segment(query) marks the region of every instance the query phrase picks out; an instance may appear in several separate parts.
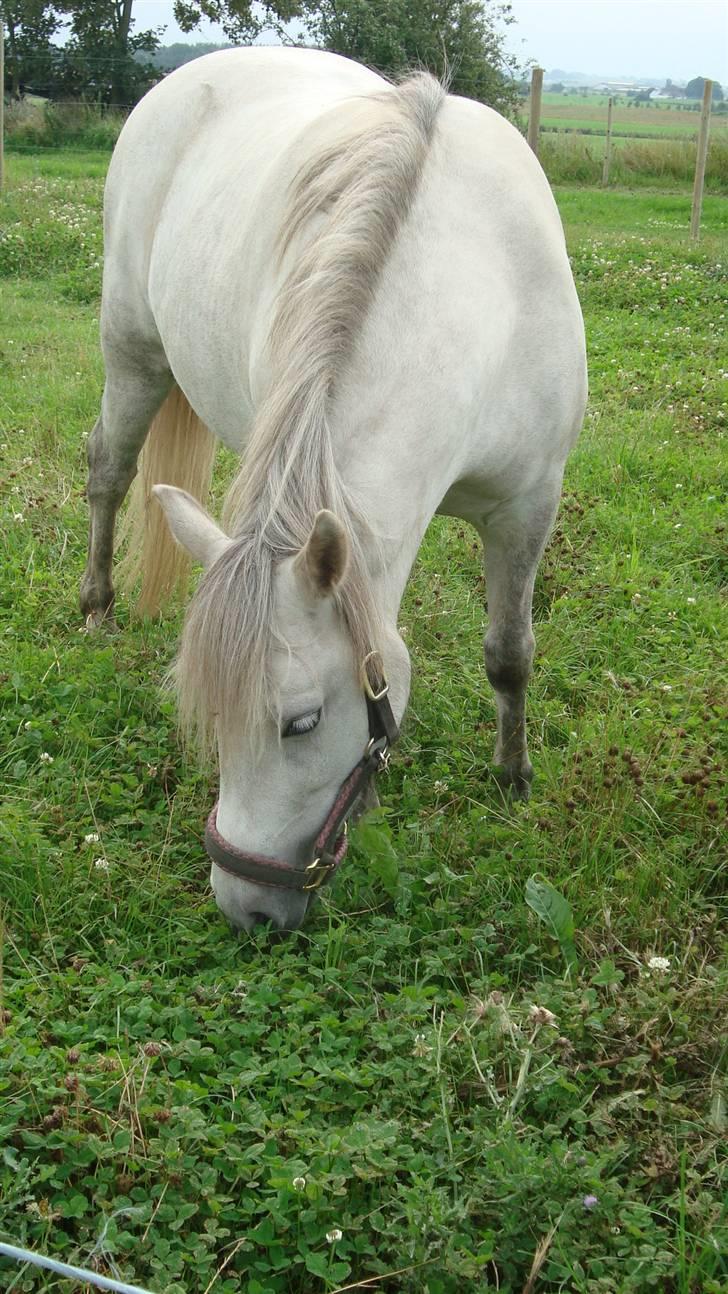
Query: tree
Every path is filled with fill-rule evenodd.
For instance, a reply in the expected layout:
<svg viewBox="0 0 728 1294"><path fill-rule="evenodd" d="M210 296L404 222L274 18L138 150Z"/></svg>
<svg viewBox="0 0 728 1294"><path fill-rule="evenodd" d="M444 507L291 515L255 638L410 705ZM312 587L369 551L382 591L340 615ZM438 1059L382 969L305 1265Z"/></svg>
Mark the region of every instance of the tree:
<svg viewBox="0 0 728 1294"><path fill-rule="evenodd" d="M133 0L62 0L62 7L70 23L70 37L62 51L59 91L70 96L87 98L117 106L133 104L157 78L158 74L149 62L140 59L139 55L152 52L158 47L160 33L153 30L138 32L133 31Z"/></svg>
<svg viewBox="0 0 728 1294"><path fill-rule="evenodd" d="M705 78L701 77L697 77L687 83L685 90L686 97L696 99L702 99L704 93L705 83ZM714 80L712 91L712 103L720 102L723 98L723 91L720 83Z"/></svg>
<svg viewBox="0 0 728 1294"><path fill-rule="evenodd" d="M4 0L2 10L6 31L6 63L5 72L7 91L11 98L18 98L26 86L37 93L46 93L53 79L54 60L58 52L51 39L61 25L56 6L48 0Z"/></svg>
<svg viewBox="0 0 728 1294"><path fill-rule="evenodd" d="M118 106L134 104L161 73L144 55L154 53L159 47L160 30L134 31L134 0L56 0L58 6L69 19L71 35L62 52L59 91L70 96L88 98ZM251 40L266 27L274 26L282 33L282 25L298 12L300 5L291 0L280 0L276 3L253 4L253 0L175 0L175 17L185 31L192 31L204 17L219 22L230 39L238 42Z"/></svg>
<svg viewBox="0 0 728 1294"><path fill-rule="evenodd" d="M414 66L424 67L448 81L451 89L507 112L515 111L519 96L516 59L505 51L505 27L513 20L508 2L497 0L362 0L174 0L175 18L185 31L193 31L204 17L220 24L232 42L250 41L271 27L288 43L297 42L285 25L300 18L309 39L318 46L353 57L393 77ZM8 82L11 93L19 93L25 81L42 94L83 98L118 106L133 104L161 74L148 57L158 49L161 30L134 30L134 0L3 0L8 32ZM51 40L61 26L67 26L70 34L62 47Z"/></svg>
<svg viewBox="0 0 728 1294"><path fill-rule="evenodd" d="M231 42L240 43L252 41L267 28L272 28L285 38L284 24L301 14L302 4L296 0L279 0L275 3L266 2L253 5L252 0L175 0L174 7L175 19L182 30L188 32L194 30L204 18L220 25Z"/></svg>
<svg viewBox="0 0 728 1294"><path fill-rule="evenodd" d="M175 42L171 44L161 46L151 56L151 60L156 68L162 69L166 73L207 54L229 47L230 45L204 42L192 43Z"/></svg>
<svg viewBox="0 0 728 1294"><path fill-rule="evenodd" d="M480 100L504 112L514 112L518 101L517 60L505 51L505 31L495 26L499 22L506 26L513 21L509 4L492 0L369 0L303 0L303 18L307 32L316 45L356 59L392 77L414 66L424 67L440 77L449 79L451 91Z"/></svg>

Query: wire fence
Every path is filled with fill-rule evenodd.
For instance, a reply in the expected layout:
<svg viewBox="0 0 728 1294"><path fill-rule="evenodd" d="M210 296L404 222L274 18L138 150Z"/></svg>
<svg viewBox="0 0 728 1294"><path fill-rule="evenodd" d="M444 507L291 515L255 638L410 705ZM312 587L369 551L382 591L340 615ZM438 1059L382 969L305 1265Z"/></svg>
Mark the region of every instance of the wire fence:
<svg viewBox="0 0 728 1294"><path fill-rule="evenodd" d="M150 69L161 78L176 70L206 53L229 49L252 48L258 49L307 48L320 49L321 46L291 43L255 41L255 44L221 45L200 42L198 46L190 45L191 50L197 48L199 52L180 62L169 63L158 60L158 55L164 50L141 54L135 61L141 74ZM128 66L128 55L82 54L78 53L77 67L99 72L118 70L121 66ZM35 68L45 76L50 69L60 66L63 59L38 53L29 53L18 60L22 71ZM452 68L448 69L450 78L456 82L458 90L482 90L486 80L486 70L484 66L483 76L464 75ZM26 93L42 93L40 87L33 88L30 77L24 74L21 78ZM516 83L524 96L528 96L528 80L516 78ZM8 70L13 64L6 46L6 80L8 76ZM62 47L57 47L58 56L62 53ZM414 60L414 66L425 66ZM356 54L348 56L356 59Z"/></svg>
<svg viewBox="0 0 728 1294"><path fill-rule="evenodd" d="M623 89L612 94L612 110L608 110L608 87L587 93L574 87L556 97L547 82L544 89L540 121L536 131L542 163L552 183L602 184L644 182L662 184L686 184L692 180L700 122L698 102L637 99ZM40 158L47 164L54 154L109 156L133 103L110 104L91 99L28 97L7 107L5 144L8 155ZM706 162L706 183L713 192L728 192L728 106L715 104ZM521 84L521 98L515 122L525 134L529 116L529 96ZM457 91L476 97L482 86L465 78L458 83ZM92 58L98 69L112 68L117 60L101 54ZM210 47L202 42L193 58L201 57ZM162 78L172 69L158 69Z"/></svg>
<svg viewBox="0 0 728 1294"><path fill-rule="evenodd" d="M0 1242L0 1255L27 1266L28 1265L51 1271L59 1275L79 1280L105 1290L113 1291L117 1294L151 1294L151 1292L139 1286L130 1284L87 1269L64 1263L29 1250ZM10 1294L15 1280L4 1288Z"/></svg>

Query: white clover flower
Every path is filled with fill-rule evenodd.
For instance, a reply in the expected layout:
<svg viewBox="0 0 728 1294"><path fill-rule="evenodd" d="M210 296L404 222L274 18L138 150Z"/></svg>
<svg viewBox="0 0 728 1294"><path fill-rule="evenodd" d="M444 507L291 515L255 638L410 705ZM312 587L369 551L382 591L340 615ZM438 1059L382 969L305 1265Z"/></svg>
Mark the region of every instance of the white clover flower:
<svg viewBox="0 0 728 1294"><path fill-rule="evenodd" d="M54 762L54 758L46 751L45 751L40 754L40 762L44 764L50 765Z"/></svg>
<svg viewBox="0 0 728 1294"><path fill-rule="evenodd" d="M437 779L434 783L434 789L437 791L446 791L448 788L448 784L443 780Z"/></svg>
<svg viewBox="0 0 728 1294"><path fill-rule="evenodd" d="M109 870L109 863L107 859L103 857L100 857L94 860L94 868L98 870L108 872Z"/></svg>
<svg viewBox="0 0 728 1294"><path fill-rule="evenodd" d="M425 1057L433 1049L426 1043L425 1034L421 1033L415 1034L415 1043L411 1054L416 1057Z"/></svg>
<svg viewBox="0 0 728 1294"><path fill-rule="evenodd" d="M654 955L648 959L647 965L649 969L658 973L667 973L671 967L670 958Z"/></svg>
<svg viewBox="0 0 728 1294"><path fill-rule="evenodd" d="M694 597L688 597L686 600L688 605L695 605L696 603L696 598Z"/></svg>
<svg viewBox="0 0 728 1294"><path fill-rule="evenodd" d="M85 835L84 839L84 843L88 845L98 843L100 839L99 833L95 832L92 832Z"/></svg>
<svg viewBox="0 0 728 1294"><path fill-rule="evenodd" d="M20 513L13 513L13 521L21 523L24 521L24 514Z"/></svg>
<svg viewBox="0 0 728 1294"><path fill-rule="evenodd" d="M329 1244L333 1244L341 1240L343 1233L339 1228L333 1228L332 1230L326 1233L326 1239Z"/></svg>
<svg viewBox="0 0 728 1294"><path fill-rule="evenodd" d="M294 1189L299 1192L304 1190L306 1186L306 1178L302 1176L298 1176L293 1179L292 1184Z"/></svg>
<svg viewBox="0 0 728 1294"><path fill-rule="evenodd" d="M546 1008L533 1003L529 1009L529 1014L532 1022L538 1026L547 1025L556 1026L556 1015Z"/></svg>

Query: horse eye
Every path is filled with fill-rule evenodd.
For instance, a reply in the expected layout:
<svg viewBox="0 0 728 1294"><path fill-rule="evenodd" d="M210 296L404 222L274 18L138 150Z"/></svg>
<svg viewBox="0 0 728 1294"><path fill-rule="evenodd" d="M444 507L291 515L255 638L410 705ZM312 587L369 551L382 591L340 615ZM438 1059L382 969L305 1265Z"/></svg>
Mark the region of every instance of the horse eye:
<svg viewBox="0 0 728 1294"><path fill-rule="evenodd" d="M282 738L294 736L304 735L314 730L320 721L321 713L321 709L291 720L286 724L282 732Z"/></svg>

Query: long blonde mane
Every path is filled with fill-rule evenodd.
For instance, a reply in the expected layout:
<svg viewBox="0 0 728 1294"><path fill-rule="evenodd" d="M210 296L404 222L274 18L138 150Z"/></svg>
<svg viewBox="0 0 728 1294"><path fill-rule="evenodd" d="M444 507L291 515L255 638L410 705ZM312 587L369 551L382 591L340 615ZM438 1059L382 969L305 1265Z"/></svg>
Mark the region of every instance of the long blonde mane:
<svg viewBox="0 0 728 1294"><path fill-rule="evenodd" d="M295 179L280 236L280 252L294 261L278 300L270 340L271 390L258 410L248 448L225 503L224 520L234 542L202 579L188 609L178 658L174 668L182 725L196 732L204 748L224 734L225 724L240 723L243 701L246 731L253 739L272 709L269 670L275 566L304 545L318 510L328 507L348 527L352 562L338 599L358 661L379 643L379 617L372 598L363 549L368 529L337 470L328 418L333 390L351 353L391 249L413 201L444 92L435 79L423 72L376 95L347 101L330 112L333 141L311 158ZM296 247L312 219L318 219L315 237Z"/></svg>

